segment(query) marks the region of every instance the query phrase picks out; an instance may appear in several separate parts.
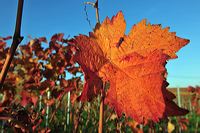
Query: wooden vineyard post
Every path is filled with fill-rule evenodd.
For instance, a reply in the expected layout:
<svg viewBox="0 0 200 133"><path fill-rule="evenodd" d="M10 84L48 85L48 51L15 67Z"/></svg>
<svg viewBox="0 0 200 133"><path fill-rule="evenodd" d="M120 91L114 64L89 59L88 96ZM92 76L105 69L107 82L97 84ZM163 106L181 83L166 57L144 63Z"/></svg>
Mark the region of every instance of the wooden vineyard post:
<svg viewBox="0 0 200 133"><path fill-rule="evenodd" d="M49 120L50 110L50 106L47 102L46 113L46 120L45 124L48 129L49 126ZM51 92L48 87L47 92L47 100L50 100L51 98Z"/></svg>
<svg viewBox="0 0 200 133"><path fill-rule="evenodd" d="M180 92L180 88L177 88L177 94L178 106L181 107L181 101Z"/></svg>
<svg viewBox="0 0 200 133"><path fill-rule="evenodd" d="M180 92L180 88L178 86L177 90L177 94L178 106L181 107L181 101ZM179 127L179 133L181 133L181 127Z"/></svg>

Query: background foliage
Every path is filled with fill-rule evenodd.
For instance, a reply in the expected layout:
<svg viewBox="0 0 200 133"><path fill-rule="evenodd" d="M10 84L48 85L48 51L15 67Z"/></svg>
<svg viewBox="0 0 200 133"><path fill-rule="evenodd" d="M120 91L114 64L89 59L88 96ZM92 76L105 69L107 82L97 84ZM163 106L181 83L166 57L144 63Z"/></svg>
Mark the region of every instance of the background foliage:
<svg viewBox="0 0 200 133"><path fill-rule="evenodd" d="M72 46L66 43L67 41L62 33L52 35L51 39L48 43L45 37L43 37L31 40L26 44L22 45L18 48L13 61L11 67L0 95L0 109L1 131L30 132L30 131L37 132L98 132L99 109L100 97L95 98L91 103L83 103L77 100L83 87L83 82L81 79L82 75L81 70L77 64L73 62L73 50ZM131 119L124 116L118 118L115 112L107 106L105 108L104 132L148 132L146 131L153 132L153 131L160 132L169 131L178 132L181 130L187 132L198 132L199 128L199 99L200 91L199 87L195 88L189 86L188 91L191 95L191 103L192 111L187 115L183 117L174 117L164 120L157 124L150 122L145 126L139 125ZM2 68L3 63L9 50L7 46L6 41L12 37L7 37L5 38L0 38L0 68Z"/></svg>

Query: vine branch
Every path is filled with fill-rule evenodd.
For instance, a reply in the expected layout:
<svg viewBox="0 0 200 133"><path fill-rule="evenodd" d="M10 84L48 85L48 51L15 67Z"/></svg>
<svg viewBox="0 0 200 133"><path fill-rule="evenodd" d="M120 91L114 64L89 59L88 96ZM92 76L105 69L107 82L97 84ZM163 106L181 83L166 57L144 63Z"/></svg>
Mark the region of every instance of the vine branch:
<svg viewBox="0 0 200 133"><path fill-rule="evenodd" d="M98 4L98 0L96 0L94 7L96 10L96 20L98 24L100 24L99 11Z"/></svg>
<svg viewBox="0 0 200 133"><path fill-rule="evenodd" d="M96 11L96 20L97 24L100 24L99 11L98 4L98 0L95 1L97 2L84 2L84 4L90 5L94 7Z"/></svg>
<svg viewBox="0 0 200 133"><path fill-rule="evenodd" d="M24 0L18 0L18 4L17 15L16 21L15 30L12 43L11 47L8 53L4 64L0 74L0 90L3 86L3 84L5 79L11 63L14 56L16 50L18 46L21 42L23 39L23 38L20 33L21 33L21 24L22 18L23 6Z"/></svg>

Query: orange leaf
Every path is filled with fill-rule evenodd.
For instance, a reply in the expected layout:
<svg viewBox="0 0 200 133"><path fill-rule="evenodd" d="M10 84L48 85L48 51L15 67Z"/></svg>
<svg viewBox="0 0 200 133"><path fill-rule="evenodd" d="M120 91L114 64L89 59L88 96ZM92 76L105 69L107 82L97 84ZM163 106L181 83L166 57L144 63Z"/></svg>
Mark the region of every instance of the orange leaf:
<svg viewBox="0 0 200 133"><path fill-rule="evenodd" d="M80 65L85 75L85 82L83 91L81 96L81 100L86 100L91 99L91 97L98 93L102 86L102 81L109 81L110 85L106 97L106 103L113 107L119 116L123 113L133 118L140 123L150 119L156 122L161 118L173 115L185 115L188 111L180 108L172 101L175 97L173 94L166 90L168 84L165 79L167 74L165 67L166 61L170 59L176 58L176 53L179 49L187 44L190 40L183 39L176 36L175 33L170 33L168 28L162 29L160 25L155 25L147 24L145 19L133 27L128 35L125 35L125 30L126 24L122 12L120 12L111 19L107 18L105 20L95 31L88 36L80 35L69 42L77 47L77 51L74 58Z"/></svg>
<svg viewBox="0 0 200 133"><path fill-rule="evenodd" d="M166 90L167 85L168 85L165 79L164 75L166 71L165 66L168 56L164 54L160 51L155 51L147 57L144 57L140 55L135 53L129 56L125 56L123 60L119 63L118 67L109 64L106 66L104 66L104 72L102 71L103 75L105 75L106 79L110 81L110 88L107 93L106 102L107 103L116 110L117 113L120 117L124 112L128 116L134 118L137 122L142 123L146 120L150 119L158 123L160 117L161 118L166 117L170 115L182 115L188 112L185 110L181 109L177 106L171 101L174 96Z"/></svg>

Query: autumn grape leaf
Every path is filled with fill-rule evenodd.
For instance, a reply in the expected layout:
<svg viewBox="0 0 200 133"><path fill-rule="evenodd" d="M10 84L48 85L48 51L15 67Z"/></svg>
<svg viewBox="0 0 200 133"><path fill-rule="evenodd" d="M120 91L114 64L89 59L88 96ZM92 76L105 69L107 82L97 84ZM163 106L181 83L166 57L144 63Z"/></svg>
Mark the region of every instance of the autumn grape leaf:
<svg viewBox="0 0 200 133"><path fill-rule="evenodd" d="M128 35L125 35L126 24L122 12L120 12L111 19L106 18L102 24L87 36L83 35L79 35L69 42L77 47L77 51L74 58L80 65L84 73L85 79L84 88L81 97L82 101L90 99L102 88L102 83L109 80L110 86L106 94L106 103L115 109L119 117L124 113L128 116L134 118L137 122L141 123L147 120L152 120L156 122L161 118L173 115L184 115L189 111L178 107L172 100L176 97L165 88L169 85L166 81L167 72L165 66L168 60L176 58L176 52L181 48L187 44L189 40L178 38L174 32L169 32L169 28L163 28L159 25L152 25L143 20L139 23L133 26Z"/></svg>
<svg viewBox="0 0 200 133"><path fill-rule="evenodd" d="M99 91L103 84L101 79L98 75L98 72L103 65L107 62L107 59L103 56L103 52L99 46L97 45L95 40L91 40L89 37L82 35L79 36L72 40L69 43L78 45L77 46L79 51L78 54L75 55L74 60L78 62L81 66L82 69L84 73L85 82L81 96L80 95L79 100L84 101L90 101L94 95L98 94Z"/></svg>

